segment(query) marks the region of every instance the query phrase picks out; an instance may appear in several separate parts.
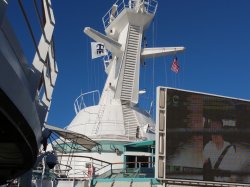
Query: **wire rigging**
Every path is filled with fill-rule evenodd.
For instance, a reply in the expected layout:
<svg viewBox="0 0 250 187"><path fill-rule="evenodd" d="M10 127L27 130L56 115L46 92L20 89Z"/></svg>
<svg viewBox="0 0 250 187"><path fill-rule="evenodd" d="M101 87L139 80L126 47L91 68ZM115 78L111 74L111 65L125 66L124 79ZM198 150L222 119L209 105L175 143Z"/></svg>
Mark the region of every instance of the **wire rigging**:
<svg viewBox="0 0 250 187"><path fill-rule="evenodd" d="M167 57L163 57L163 61L165 62L163 62L165 66L165 84L167 87L168 83L168 76L167 78L168 74L167 71L168 73L167 62Z"/></svg>
<svg viewBox="0 0 250 187"><path fill-rule="evenodd" d="M152 100L153 104L154 107L155 96L155 58L153 55L153 60L152 75L152 86L153 90L152 88L153 93L152 96L153 96ZM154 49L155 46L155 19L153 19L153 23L152 34L152 43ZM155 114L154 108L153 106L152 108L153 120L155 116Z"/></svg>
<svg viewBox="0 0 250 187"><path fill-rule="evenodd" d="M87 36L86 41L86 58L87 68L88 66L88 61L89 47L89 40ZM90 90L90 76L88 72L89 72L87 69L87 90Z"/></svg>

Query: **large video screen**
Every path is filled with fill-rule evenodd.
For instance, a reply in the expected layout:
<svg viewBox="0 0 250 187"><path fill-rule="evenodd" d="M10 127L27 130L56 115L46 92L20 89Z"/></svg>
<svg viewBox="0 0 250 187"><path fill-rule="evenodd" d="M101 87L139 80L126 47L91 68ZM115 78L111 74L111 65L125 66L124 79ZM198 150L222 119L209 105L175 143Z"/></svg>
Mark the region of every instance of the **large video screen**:
<svg viewBox="0 0 250 187"><path fill-rule="evenodd" d="M166 124L166 148L166 177L174 179L191 179L206 181L240 183L250 183L250 102L248 101L200 93L196 93L192 92L173 89L166 89Z"/></svg>

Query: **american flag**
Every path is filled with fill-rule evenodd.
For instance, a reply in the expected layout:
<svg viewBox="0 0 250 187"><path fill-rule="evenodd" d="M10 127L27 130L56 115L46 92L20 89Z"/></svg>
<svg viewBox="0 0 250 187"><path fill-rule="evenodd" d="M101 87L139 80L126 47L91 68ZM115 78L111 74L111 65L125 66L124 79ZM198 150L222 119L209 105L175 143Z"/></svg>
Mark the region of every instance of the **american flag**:
<svg viewBox="0 0 250 187"><path fill-rule="evenodd" d="M172 62L171 70L176 73L178 73L180 68L179 63L178 65L177 57L174 57L173 64Z"/></svg>

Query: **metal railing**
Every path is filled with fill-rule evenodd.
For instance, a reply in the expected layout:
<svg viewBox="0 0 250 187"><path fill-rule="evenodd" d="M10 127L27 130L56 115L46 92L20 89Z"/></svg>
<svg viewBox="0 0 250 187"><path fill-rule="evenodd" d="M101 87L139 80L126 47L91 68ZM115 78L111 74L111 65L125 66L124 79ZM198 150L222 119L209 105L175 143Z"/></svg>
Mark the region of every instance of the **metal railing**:
<svg viewBox="0 0 250 187"><path fill-rule="evenodd" d="M145 0L144 3L145 8L146 12L151 14L155 14L158 6L158 2L155 0Z"/></svg>
<svg viewBox="0 0 250 187"><path fill-rule="evenodd" d="M56 172L58 176L64 176L68 178L74 178L91 179L108 171L112 171L112 163L111 163L91 157L77 155L73 155L71 156L72 158L70 163L67 163L70 165L71 169L67 171L64 169L69 167L64 164L65 163L66 163L68 159L69 155L58 155L58 158L60 158L60 163L58 168L52 172Z"/></svg>
<svg viewBox="0 0 250 187"><path fill-rule="evenodd" d="M158 2L155 0L138 0L140 1L139 4L136 4L136 0L117 0L109 10L103 17L102 19L105 30L115 18L126 8L137 11L142 8L143 12L150 14L155 14L158 6Z"/></svg>
<svg viewBox="0 0 250 187"><path fill-rule="evenodd" d="M105 178L150 178L154 177L154 166L155 162L120 162L118 163L112 163L113 168L122 168L120 169L114 169L107 171L104 173L95 177L98 179ZM129 165L134 165L134 167L130 167ZM121 167L118 167L119 166Z"/></svg>
<svg viewBox="0 0 250 187"><path fill-rule="evenodd" d="M108 68L112 60L112 55L110 52L109 54L103 57L103 61L105 69L105 71L108 75L109 71L108 73Z"/></svg>
<svg viewBox="0 0 250 187"><path fill-rule="evenodd" d="M93 91L87 92L82 94L76 98L76 100L74 102L74 109L76 114L83 109L89 106L93 106L98 104L100 99L100 94L99 90L95 90ZM86 104L86 101L90 102L90 98L87 99L85 98L91 96L92 94L92 96L91 101L92 99L92 104Z"/></svg>
<svg viewBox="0 0 250 187"><path fill-rule="evenodd" d="M114 4L105 15L104 15L102 19L103 21L104 27L107 28L112 21L119 15L126 6L125 1L126 0L117 0ZM116 5L116 9L114 12L114 8Z"/></svg>
<svg viewBox="0 0 250 187"><path fill-rule="evenodd" d="M78 179L87 180L92 179L109 178L111 177L116 178L120 177L125 178L148 178L154 176L154 162L124 162L112 163L105 161L86 156L61 154L63 155L57 155L59 159L59 163L55 167L54 169L48 169L46 165L41 165L37 167L37 168L33 170L33 177L37 179L41 178L58 179L56 180L63 179L67 180ZM72 157L70 163L67 162L70 156Z"/></svg>
<svg viewBox="0 0 250 187"><path fill-rule="evenodd" d="M111 171L112 173L112 164L108 162L96 159L91 157L74 155L58 155L56 156L60 159L58 163L54 168L55 169L49 169L47 165L45 163L41 163L39 166L34 169L33 170L33 179L39 179L43 178L52 179L70 179L75 178L88 180L94 177L100 173L104 173L107 171ZM95 172L91 171L90 168L93 169L94 167ZM68 160L70 158L71 162L69 164Z"/></svg>

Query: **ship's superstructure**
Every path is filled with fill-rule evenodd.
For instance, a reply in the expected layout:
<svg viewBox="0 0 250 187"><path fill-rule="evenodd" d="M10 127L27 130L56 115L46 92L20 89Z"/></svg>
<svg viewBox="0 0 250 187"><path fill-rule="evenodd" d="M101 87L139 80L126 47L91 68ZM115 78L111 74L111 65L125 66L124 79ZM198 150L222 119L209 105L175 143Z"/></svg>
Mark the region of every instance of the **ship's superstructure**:
<svg viewBox="0 0 250 187"><path fill-rule="evenodd" d="M35 145L29 150L34 151L32 163L25 169L29 169L33 165L35 169L27 173L21 177L21 186L31 186L31 173L33 173L32 179L35 186L65 186L70 185L75 186L85 184L90 180L90 185L101 186L105 184L90 179L97 178L129 178L129 185L150 186L158 181L153 179L154 169L155 124L149 113L139 108L139 95L145 93L139 90L140 65L145 59L174 54L183 51L185 47L174 47L148 48L143 44L145 32L154 18L159 3L155 0L120 0L116 1L102 19L105 31L103 34L89 27L84 28L84 33L103 46L98 50L105 48L109 51L104 59L105 71L108 76L101 97L97 90L82 94L74 101L76 116L64 130L45 124L50 106L53 91L58 70L54 57L53 42L53 33L55 22L50 0L43 0L44 23L39 16L42 32L39 43L35 43L33 31L30 30L32 38L35 45L36 51L31 68L21 74L25 77L17 79L16 83L23 82L19 86L21 91L27 92L24 98L17 97L18 93L10 91L8 85L1 82L5 91L7 90L17 106L26 101L25 107L27 110L27 103L31 104L30 108L35 110L35 115L27 115L27 120L34 120L27 125L31 125L35 139L30 141ZM91 94L99 99L98 103L88 107L84 101L85 97ZM53 137L52 133L56 133L63 138L55 137L46 151L47 144L46 140ZM19 2L27 24L30 29L30 24L21 2ZM143 177L149 178L143 181L132 179ZM25 115L28 111L20 107L21 112ZM40 152L36 162L37 150L40 146ZM24 68L17 62L16 68ZM39 15L36 4L34 0L37 15ZM121 181L117 181L116 185L120 186ZM22 155L28 154L23 150Z"/></svg>
<svg viewBox="0 0 250 187"><path fill-rule="evenodd" d="M95 41L103 43L106 48L109 52L108 56L105 61L106 72L108 76L98 105L88 107L78 108L76 117L66 129L82 133L92 138L102 140L115 140L128 142L133 141L147 140L154 139L154 123L149 114L136 106L138 105L139 89L140 63L144 62L144 59L149 58L176 53L185 49L183 47L161 48L143 48L143 42L144 34L153 19L156 12L158 3L154 0L148 0L142 1L132 0L128 1L118 0L103 17L103 22L106 35L103 34L89 27L84 28L84 32ZM81 96L76 102L79 107L79 100L84 100Z"/></svg>
<svg viewBox="0 0 250 187"><path fill-rule="evenodd" d="M24 1L17 1L35 48L35 53L31 67L27 62L25 56L8 20L5 16L8 0L0 0L0 119L1 123L0 134L0 185L10 186L65 187L71 186L108 187L139 187L216 186L249 186L248 155L247 127L249 119L245 117L249 109L248 105L239 104L239 100L227 98L222 99L217 95L204 94L204 98L198 93L169 88L159 87L157 92L156 119L157 127L155 131L155 123L149 112L139 108L139 97L147 91L139 90L140 76L140 65L144 63L145 59L175 54L184 51L184 47L147 47L145 34L155 16L158 5L157 0L117 0L102 18L105 34L88 27L84 28L84 33L94 40L91 46L98 56L106 55L103 59L107 79L101 95L98 90L83 93L75 100L74 105L76 115L70 124L63 129L46 124L58 71L55 56L53 36L55 21L50 0L40 0L40 11L38 0L32 1L42 34L37 42L28 17L25 10ZM230 162L225 162L227 167L239 164L242 170L236 170L218 168L228 149L236 147L232 143L220 153L213 168L210 162L209 169L205 165L213 155L204 162L205 147L210 144L210 133L212 141L223 140L224 135L232 135L232 140L238 144L237 152L231 153ZM208 127L216 116L220 116L220 128ZM179 69L176 56L171 69L177 74ZM239 137L240 143L235 141L241 132L246 138L243 142ZM92 105L87 105L90 97L94 100ZM246 182L238 185L234 182ZM238 179L234 174L239 175ZM211 156L212 151L208 151Z"/></svg>
<svg viewBox="0 0 250 187"><path fill-rule="evenodd" d="M104 58L105 70L108 75L105 85L98 104L91 106L86 106L85 102L85 97L92 93L94 98L98 97L98 91L94 91L82 94L75 100L75 107L76 115L72 122L65 129L86 135L96 141L100 144L100 148L90 152L84 151L77 151L73 154L81 157L88 157L110 163L136 162L137 159L143 159L144 162L152 162L152 153L139 152L127 153L124 149L124 145L134 142L146 141L150 141L154 140L154 121L148 113L138 107L139 94L142 93L139 89L140 63L143 63L145 59L158 57L164 55L175 54L184 50L184 47L147 48L143 45L144 35L146 30L154 18L158 4L156 0L130 0L126 1L122 0L117 0L103 18L103 22L106 34L103 34L89 27L85 27L84 31L89 37L105 46L108 51L108 55ZM74 174L74 170L80 169L72 163L78 162L80 158L74 159L70 162L73 169L69 172L70 176L81 177L83 174ZM116 164L111 167L114 169L120 169L124 167L124 164ZM108 171L108 167L95 173L96 175L100 175ZM67 158L62 158L61 163L68 163ZM82 162L87 162L86 159L82 158Z"/></svg>

